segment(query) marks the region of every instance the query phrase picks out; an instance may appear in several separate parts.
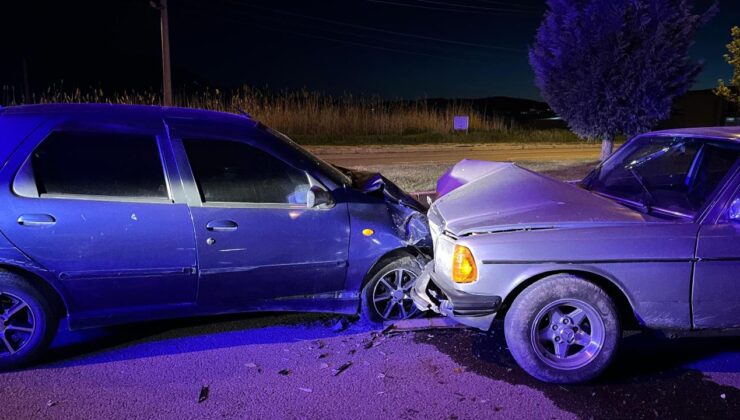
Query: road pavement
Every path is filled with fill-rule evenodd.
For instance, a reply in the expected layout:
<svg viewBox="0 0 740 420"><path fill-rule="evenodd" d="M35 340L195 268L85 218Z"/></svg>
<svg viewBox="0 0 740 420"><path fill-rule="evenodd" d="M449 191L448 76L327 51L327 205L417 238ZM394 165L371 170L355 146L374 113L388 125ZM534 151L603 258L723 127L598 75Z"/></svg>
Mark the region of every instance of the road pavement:
<svg viewBox="0 0 740 420"><path fill-rule="evenodd" d="M0 374L0 419L48 418L104 419L301 418L341 419L354 418L447 419L500 418L512 419L631 418L736 418L740 413L740 343L739 339L666 340L639 333L625 338L616 365L594 384L574 386L549 385L535 381L516 366L505 347L500 330L490 334L464 329L453 329L384 333L357 324L339 332L336 316L266 314L163 322L63 334L44 363L26 370Z"/></svg>

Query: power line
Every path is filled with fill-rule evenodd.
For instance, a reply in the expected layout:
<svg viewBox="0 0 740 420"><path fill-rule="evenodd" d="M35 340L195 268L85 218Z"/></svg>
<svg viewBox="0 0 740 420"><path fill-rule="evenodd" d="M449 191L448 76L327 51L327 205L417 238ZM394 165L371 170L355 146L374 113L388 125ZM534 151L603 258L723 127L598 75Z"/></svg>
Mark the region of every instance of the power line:
<svg viewBox="0 0 740 420"><path fill-rule="evenodd" d="M473 51L469 50L465 51L458 48L445 46L441 45L433 46L426 44L422 45L416 44L414 40L378 38L378 35L364 33L350 32L344 29L329 27L320 27L302 22L294 22L290 24L298 25L298 29L304 29L316 30L322 32L327 32L338 35L342 35L351 37L368 39L375 42L398 44L407 47L427 49L444 49L443 53L457 53L472 54L490 58L499 51ZM256 16L252 14L250 15L243 15L248 19L254 19L284 25L285 22L281 21L277 18L264 16ZM509 51L504 51L500 53L509 53ZM382 33L380 36L383 37Z"/></svg>
<svg viewBox="0 0 740 420"><path fill-rule="evenodd" d="M505 8L497 7L489 7L470 5L461 4L457 3L453 3L445 1L431 0L415 0L420 3L425 3L438 5L443 6L447 6L455 8L457 7L485 11L502 12L523 13L527 14L529 13L533 13L533 11L528 11L520 9Z"/></svg>
<svg viewBox="0 0 740 420"><path fill-rule="evenodd" d="M521 15L523 11L502 10L497 12L480 10L467 10L456 8L452 8L429 6L398 2L387 0L365 0L369 2L393 6L427 10L451 12L459 13L493 15L511 14L515 15L517 14Z"/></svg>
<svg viewBox="0 0 740 420"><path fill-rule="evenodd" d="M410 50L370 44L344 39L339 39L323 35L295 31L275 26L259 25L252 25L253 27L269 31L285 33L301 37L323 40L338 43L366 48L415 56L433 58L448 61L472 63L472 62L485 63L486 61L480 59L470 58L461 58ZM232 14L227 16L227 19L242 22L240 19ZM236 14L254 19L257 17L242 14L236 11ZM200 15L204 10L200 9L196 11L192 10Z"/></svg>
<svg viewBox="0 0 740 420"><path fill-rule="evenodd" d="M298 17L321 22L371 31L412 38L451 44L482 48L505 51L521 52L526 50L525 49L497 46L453 40L395 31L340 21L301 14L278 9L237 2L240 5L284 15ZM231 3L235 2L232 0Z"/></svg>

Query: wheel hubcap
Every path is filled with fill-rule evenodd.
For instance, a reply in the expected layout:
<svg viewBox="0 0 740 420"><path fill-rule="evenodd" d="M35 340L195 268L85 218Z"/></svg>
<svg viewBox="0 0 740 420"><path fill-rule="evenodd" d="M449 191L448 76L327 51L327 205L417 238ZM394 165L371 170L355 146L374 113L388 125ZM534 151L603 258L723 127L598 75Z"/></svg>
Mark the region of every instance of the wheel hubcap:
<svg viewBox="0 0 740 420"><path fill-rule="evenodd" d="M562 299L546 305L537 315L531 329L531 341L536 354L543 362L552 367L559 369L569 370L581 368L591 362L600 352L604 344L605 336L605 328L603 320L597 310L587 303L576 299Z"/></svg>
<svg viewBox="0 0 740 420"><path fill-rule="evenodd" d="M14 354L23 348L29 342L35 331L35 322L34 315L29 304L17 296L4 292L0 292L0 357L6 356Z"/></svg>
<svg viewBox="0 0 740 420"><path fill-rule="evenodd" d="M416 279L416 274L406 269L396 269L385 274L376 284L373 290L373 303L375 311L381 316L383 320L397 320L409 318L414 315L417 311L409 294L410 289L412 288Z"/></svg>

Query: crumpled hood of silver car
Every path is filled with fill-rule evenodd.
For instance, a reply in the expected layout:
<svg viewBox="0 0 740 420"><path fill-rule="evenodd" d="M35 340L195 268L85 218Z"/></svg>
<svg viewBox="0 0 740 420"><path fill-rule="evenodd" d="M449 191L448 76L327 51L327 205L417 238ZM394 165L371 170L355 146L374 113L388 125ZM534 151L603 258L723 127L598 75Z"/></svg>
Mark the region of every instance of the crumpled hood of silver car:
<svg viewBox="0 0 740 420"><path fill-rule="evenodd" d="M527 170L512 163L466 160L459 163L440 179L438 185L450 185L450 178L456 178L451 182L459 184L434 202L432 211L443 219L444 229L457 236L473 233L485 233L512 230L521 230L566 227L570 225L642 222L655 219L573 185Z"/></svg>

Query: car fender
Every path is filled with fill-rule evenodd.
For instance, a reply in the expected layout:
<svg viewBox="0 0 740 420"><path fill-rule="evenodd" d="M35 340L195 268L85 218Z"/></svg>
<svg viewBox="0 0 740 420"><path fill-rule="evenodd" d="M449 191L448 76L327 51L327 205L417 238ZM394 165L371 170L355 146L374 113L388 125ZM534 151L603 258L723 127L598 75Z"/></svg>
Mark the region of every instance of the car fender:
<svg viewBox="0 0 740 420"><path fill-rule="evenodd" d="M63 307L65 315L69 316L67 294L63 285L54 275L31 259L21 251L5 237L5 235L0 233L0 269L4 269L18 274L27 278L28 281L33 283L38 281L43 283L35 286L42 288L44 292L50 292L56 295L52 298L58 298Z"/></svg>

